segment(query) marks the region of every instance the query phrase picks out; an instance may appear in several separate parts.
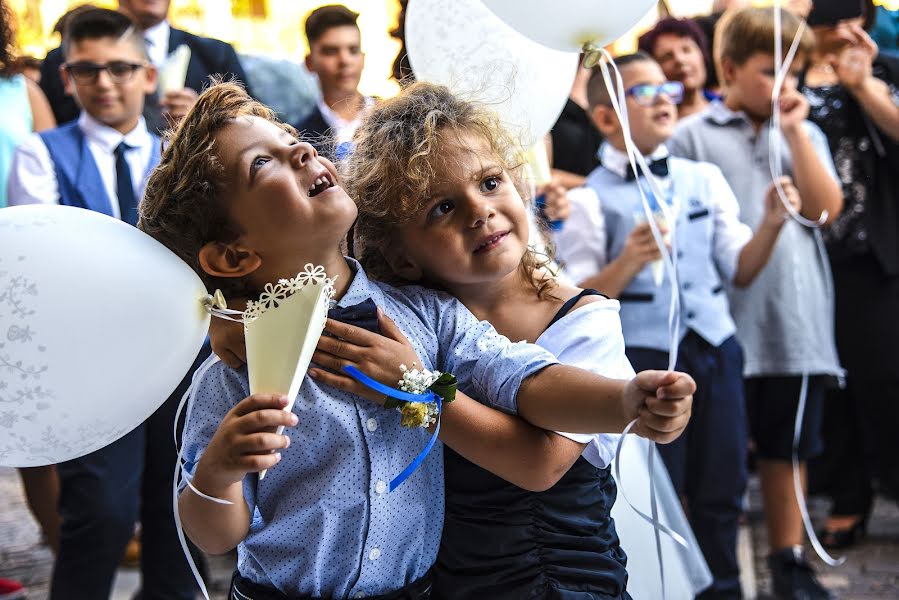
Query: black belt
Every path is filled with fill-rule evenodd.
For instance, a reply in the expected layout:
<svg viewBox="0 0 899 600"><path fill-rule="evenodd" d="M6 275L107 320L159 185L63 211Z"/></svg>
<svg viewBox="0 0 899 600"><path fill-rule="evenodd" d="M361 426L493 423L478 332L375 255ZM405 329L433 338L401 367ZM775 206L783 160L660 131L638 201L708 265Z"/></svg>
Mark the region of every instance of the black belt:
<svg viewBox="0 0 899 600"><path fill-rule="evenodd" d="M322 598L306 595L299 595L293 596L284 594L273 588L255 583L235 572L232 578L228 600L323 600ZM431 596L432 578L430 569L423 577L398 590L383 595L363 597L363 600L429 600Z"/></svg>

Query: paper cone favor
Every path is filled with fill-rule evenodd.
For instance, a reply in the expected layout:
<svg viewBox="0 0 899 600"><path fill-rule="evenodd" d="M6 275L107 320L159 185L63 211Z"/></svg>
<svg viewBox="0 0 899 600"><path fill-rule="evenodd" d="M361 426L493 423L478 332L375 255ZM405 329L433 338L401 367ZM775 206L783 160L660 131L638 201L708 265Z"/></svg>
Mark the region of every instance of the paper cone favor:
<svg viewBox="0 0 899 600"><path fill-rule="evenodd" d="M159 84L160 94L163 95L168 92L181 90L185 87L186 75L191 56L191 50L187 45L181 44L168 56L159 73Z"/></svg>
<svg viewBox="0 0 899 600"><path fill-rule="evenodd" d="M654 282L657 287L661 286L664 276L664 261L660 258L649 263ZM662 239L666 245L670 245L671 241L671 236L670 229L667 224L667 220L663 212L658 211L653 213L656 223L661 228L663 227L669 230L662 234ZM634 213L634 219L637 224L641 224L647 220L643 211L638 211Z"/></svg>
<svg viewBox="0 0 899 600"><path fill-rule="evenodd" d="M325 324L330 300L333 295L333 281L327 278L323 267L308 264L303 272L289 280L282 280L276 285L268 284L258 302L250 302L244 315L246 346L250 393L283 394L289 398L289 403L283 410L290 412ZM277 434L283 433L283 427L278 427ZM264 470L260 475L260 481L265 475Z"/></svg>

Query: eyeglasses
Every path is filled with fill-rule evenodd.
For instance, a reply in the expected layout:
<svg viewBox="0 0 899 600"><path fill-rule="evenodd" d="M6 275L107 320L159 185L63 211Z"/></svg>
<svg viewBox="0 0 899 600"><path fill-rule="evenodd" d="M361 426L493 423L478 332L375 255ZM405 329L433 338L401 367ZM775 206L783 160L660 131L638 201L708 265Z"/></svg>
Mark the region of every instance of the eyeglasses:
<svg viewBox="0 0 899 600"><path fill-rule="evenodd" d="M674 104L678 104L682 102L684 93L684 85L680 82L670 81L659 85L643 84L634 86L626 90L625 94L634 98L635 102L641 106L653 106L658 100L659 96L664 96Z"/></svg>
<svg viewBox="0 0 899 600"><path fill-rule="evenodd" d="M125 83L131 80L137 70L145 67L144 64L121 61L114 61L103 65L86 62L72 63L68 63L64 65L65 70L69 73L74 80L76 84L93 84L97 82L101 71L106 71L113 83Z"/></svg>

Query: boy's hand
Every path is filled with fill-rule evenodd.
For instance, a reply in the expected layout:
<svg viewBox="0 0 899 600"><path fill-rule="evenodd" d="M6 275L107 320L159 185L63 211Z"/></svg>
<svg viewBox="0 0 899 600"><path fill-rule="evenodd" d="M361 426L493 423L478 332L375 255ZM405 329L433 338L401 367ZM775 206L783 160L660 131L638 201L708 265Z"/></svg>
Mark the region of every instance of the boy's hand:
<svg viewBox="0 0 899 600"><path fill-rule="evenodd" d="M782 202L774 183L772 182L766 191L765 198L765 214L764 223L770 226L779 228L783 225L789 214ZM783 176L779 180L789 202L796 212L801 211L801 199L798 190L793 184L792 179L788 176Z"/></svg>
<svg viewBox="0 0 899 600"><path fill-rule="evenodd" d="M559 184L553 181L546 185L543 191L545 198L544 214L549 221L564 221L570 216L570 201L568 197L566 188Z"/></svg>
<svg viewBox="0 0 899 600"><path fill-rule="evenodd" d="M171 126L175 126L189 111L198 100L199 94L194 90L190 88L184 88L180 90L166 92L160 99L160 106Z"/></svg>
<svg viewBox="0 0 899 600"><path fill-rule="evenodd" d="M239 368L247 363L244 327L241 323L219 318L213 316L210 321L209 334L212 351L227 365L232 368ZM238 299L229 303L229 307L239 310L244 310L246 303L246 299Z"/></svg>
<svg viewBox="0 0 899 600"><path fill-rule="evenodd" d="M694 380L687 374L679 372L659 371L642 371L626 385L623 398L625 413L628 419L640 418L633 431L639 435L658 443L667 444L678 438L688 424L692 407L692 396L696 388Z"/></svg>
<svg viewBox="0 0 899 600"><path fill-rule="evenodd" d="M326 323L325 331L336 337L322 336L311 361L325 369L312 368L307 372L312 378L341 390L361 396L379 405L384 405L385 397L358 382L343 371L343 367L351 365L375 380L391 387L396 387L402 375L399 365L404 364L410 369L421 368L422 364L411 344L392 320L379 309L379 324L382 335L365 329L330 319Z"/></svg>
<svg viewBox="0 0 899 600"><path fill-rule="evenodd" d="M796 134L802 130L802 125L809 115L809 104L805 97L798 90L792 89L790 90L784 90L779 103L781 119L781 128L786 135Z"/></svg>
<svg viewBox="0 0 899 600"><path fill-rule="evenodd" d="M298 423L296 414L284 410L289 400L284 396L264 394L254 394L244 399L226 414L202 456L197 466L194 482L198 489L215 497L220 497L229 486L241 481L247 473L262 471L273 467L280 461L281 455L276 451L290 446L290 438L285 435L278 435L273 432L280 426L290 427Z"/></svg>
<svg viewBox="0 0 899 600"><path fill-rule="evenodd" d="M634 273L639 272L647 263L661 258L661 253L652 234L651 226L647 221L636 226L631 232L625 242L624 248L618 259L628 265ZM664 234L668 231L666 227L659 225L660 233Z"/></svg>

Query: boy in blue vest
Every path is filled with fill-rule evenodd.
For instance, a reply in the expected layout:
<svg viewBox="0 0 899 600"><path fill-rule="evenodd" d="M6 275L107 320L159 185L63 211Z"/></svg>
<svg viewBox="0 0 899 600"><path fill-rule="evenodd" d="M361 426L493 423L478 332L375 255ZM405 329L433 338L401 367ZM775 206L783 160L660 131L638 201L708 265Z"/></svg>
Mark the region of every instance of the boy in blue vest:
<svg viewBox="0 0 899 600"><path fill-rule="evenodd" d="M128 17L112 10L90 9L75 16L67 28L63 43L65 61L61 71L67 90L84 110L76 121L31 137L16 150L9 181L10 205L41 203L74 206L104 213L135 226L138 206L150 171L158 164L160 139L148 130L142 116L144 97L155 88L157 72L147 58L142 35ZM54 568L51 599L107 600L110 594L115 571L138 518L142 524L142 599L192 599L196 588L177 539L171 505L171 475L176 461L171 436L175 408L189 381L189 374L167 402L140 427L109 446L86 456L58 465L60 484L59 508L62 519L59 551Z"/></svg>
<svg viewBox="0 0 899 600"><path fill-rule="evenodd" d="M661 201L668 203L676 223L659 225L663 231L675 229L673 253L677 256L680 307L679 354L677 368L689 372L697 381L693 418L682 438L660 449L679 493L685 497L692 525L715 579L702 597L739 597L740 589L736 550L737 521L746 484L747 433L742 383L742 356L723 286L728 284L747 286L766 264L784 222L785 210L772 188L763 199L767 213L755 232L740 222L737 202L717 166L670 157L664 144L673 132L683 88L681 83L667 81L659 65L647 54L641 52L616 59L623 79L631 134L637 149L644 155L665 196ZM621 301L621 316L627 354L636 369L666 368L670 340L668 323L671 282L658 271L660 252L645 219L639 187L650 197L652 193L644 176L635 177L627 158L622 127L612 107L601 73L597 68L587 85L591 116L606 140L599 152L601 165L588 176L584 189L571 194L571 215L557 236L559 253L569 274L581 287L597 289ZM799 205L795 189L786 179L783 183L794 205Z"/></svg>
<svg viewBox="0 0 899 600"><path fill-rule="evenodd" d="M825 393L842 371L836 350L834 326L834 292L829 264L818 231L791 220L786 224L767 268L750 287L728 290L732 313L745 354L745 395L751 435L755 445L767 527L772 586L778 598L830 599L832 595L818 582L803 555L803 523L794 490L792 458L795 417L803 381L807 380L807 399L797 451L803 481L806 461L824 448L820 430ZM710 104L705 110L679 121L671 140L672 154L718 165L737 197L741 221L753 227L763 218L760 199L771 180L770 160L779 159L781 172L791 176L803 200L802 216L816 222L826 210L831 222L843 208L843 194L825 135L808 119L809 103L797 88L798 77L814 50L815 39L809 28L800 36L795 60L784 79L779 101L780 130L770 128L775 77L775 16L772 8L749 7L727 12L718 24L714 55L725 97ZM800 18L782 10L781 45L786 52L801 27ZM781 156L772 156L771 147L779 147Z"/></svg>

